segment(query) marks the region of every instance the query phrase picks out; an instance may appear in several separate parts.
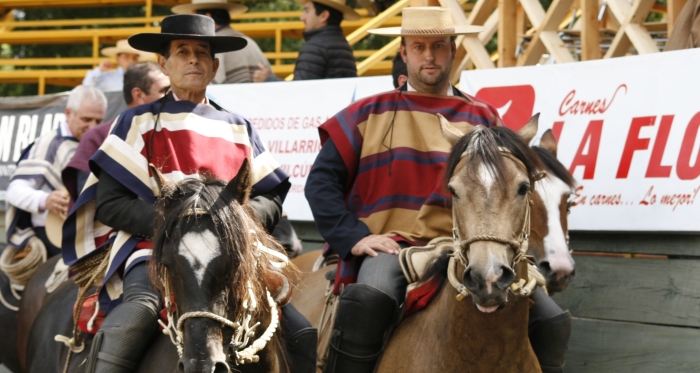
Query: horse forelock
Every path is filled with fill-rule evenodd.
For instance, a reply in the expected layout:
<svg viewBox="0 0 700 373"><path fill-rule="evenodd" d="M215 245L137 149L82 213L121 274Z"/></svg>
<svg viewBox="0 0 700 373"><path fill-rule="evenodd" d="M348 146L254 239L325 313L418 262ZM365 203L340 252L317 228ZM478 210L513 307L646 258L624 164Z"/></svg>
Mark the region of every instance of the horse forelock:
<svg viewBox="0 0 700 373"><path fill-rule="evenodd" d="M493 178L497 185L505 187L504 179L508 172L505 164L503 151L521 162L530 179L534 180L536 176L544 167L536 155L520 138L515 132L505 127L498 127L488 128L481 126L476 126L455 144L447 160L444 184L447 185L455 173L458 164L465 159L467 175L473 180L480 180L480 174L485 169Z"/></svg>
<svg viewBox="0 0 700 373"><path fill-rule="evenodd" d="M253 212L251 206L242 206L224 192L226 182L204 175L199 178L188 179L171 186L158 203L158 220L154 240L154 258L152 266L152 275L156 285L161 286L160 275L164 269L164 260L167 255L172 255L167 250L176 250L184 244L193 244L187 235L194 232L199 236L207 235L209 240L216 240L218 244L217 259L223 262L225 270L221 273L214 274L217 280L228 293L229 307L239 312L243 301L249 298L248 283L250 285L260 307L259 312L267 312L267 306L264 279L271 266L267 261L260 261L255 252L251 230L256 232L255 236L266 246L281 251L280 246L274 242L259 224L251 217ZM206 213L193 213L193 211L206 211ZM184 258L191 262L190 258L186 254Z"/></svg>
<svg viewBox="0 0 700 373"><path fill-rule="evenodd" d="M541 161L544 166L546 171L552 174L561 180L567 185L572 188L576 187L576 182L572 175L560 161L549 151L545 149L538 146L532 146L531 148Z"/></svg>

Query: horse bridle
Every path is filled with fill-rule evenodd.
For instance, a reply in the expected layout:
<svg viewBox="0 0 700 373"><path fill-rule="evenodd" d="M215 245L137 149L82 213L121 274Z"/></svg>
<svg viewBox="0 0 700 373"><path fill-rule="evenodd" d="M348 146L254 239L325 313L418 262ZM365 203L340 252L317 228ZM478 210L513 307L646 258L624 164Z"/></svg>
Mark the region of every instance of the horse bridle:
<svg viewBox="0 0 700 373"><path fill-rule="evenodd" d="M453 207L453 227L452 231L454 243L454 251L450 256L448 267L448 279L451 285L457 290L458 294L456 298L460 301L471 294L462 281L456 278L456 262L462 264L466 272L469 262L465 254L470 245L475 242L496 242L507 246L514 250L515 254L511 263L511 268L515 274L517 264L521 262L526 261L530 265L534 264L532 258L527 254L528 248L528 242L530 231L530 213L533 202L531 198L532 190L534 186L534 182L546 177L546 172L541 172L530 180L531 187L526 193L526 201L523 224L517 239L513 240L494 236L493 234L483 235L479 235L463 240L460 236L457 227L455 210ZM510 285L510 290L514 295L529 296L534 290L537 285L542 282L539 277L530 275ZM521 166L526 169L524 163L518 159L506 148L499 147L499 150L503 156L512 160ZM462 156L462 159L469 153L465 152Z"/></svg>
<svg viewBox="0 0 700 373"><path fill-rule="evenodd" d="M252 363L257 363L259 359L258 352L263 350L274 334L279 324L279 312L277 308L277 304L267 288L265 289L267 301L271 311L271 321L264 333L250 344L250 339L254 337L256 328L260 325L259 321L251 325L253 314L257 307L257 302L251 284L247 284L249 298L244 301L242 306L245 311L240 317L238 321L232 321L209 311L197 311L187 312L177 318L173 314L173 306L172 293L170 289L170 279L167 271L164 267L160 278L164 288L164 301L167 313L167 324L163 323L159 318L158 322L163 328L163 333L169 336L172 343L176 346L179 357L182 357L184 348L183 325L187 319L196 318L208 318L219 322L224 326L228 326L234 330L229 346L229 354L237 365ZM256 249L255 257L265 255L272 265L278 268L282 268L288 264L288 257L263 245L258 238L255 230L251 229L250 232L253 237L252 241ZM207 210L200 208L186 210L179 218L200 215L210 215ZM270 255L280 261L274 261L266 255Z"/></svg>

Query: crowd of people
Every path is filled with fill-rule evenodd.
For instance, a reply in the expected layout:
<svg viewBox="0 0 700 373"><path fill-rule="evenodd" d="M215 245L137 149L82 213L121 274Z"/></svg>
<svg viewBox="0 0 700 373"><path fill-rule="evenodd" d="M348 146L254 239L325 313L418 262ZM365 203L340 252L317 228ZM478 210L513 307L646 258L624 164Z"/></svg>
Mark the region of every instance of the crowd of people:
<svg viewBox="0 0 700 373"><path fill-rule="evenodd" d="M101 51L106 56L115 56L119 67L110 71L110 63L101 63L69 94L65 121L56 130L37 139L21 159L8 187L9 216L8 241L15 249L23 249L30 240L41 240L50 255L62 254L66 265L75 265L106 242L113 253L104 282L120 282L121 293L109 292L103 309L107 316L91 348L88 372L125 372L133 370L156 328L161 296L149 284L146 262L150 257L156 197L148 163L161 167L166 178L177 182L205 170L222 179L231 180L244 159L251 159L253 172L251 204L261 224L271 232L282 218L282 204L290 186L287 176L264 146L262 139L247 119L228 112L205 96L208 84L275 81L269 63L253 40L232 28L230 15L247 11L247 7L222 0L193 0L191 4L177 6L162 22L161 33L140 33ZM340 299L326 372L372 372L404 298L407 284L397 260L398 251L414 242L428 242L427 232L445 234L422 219L451 219L451 209L435 210L427 198L439 185L422 184L424 168L438 171L444 167L444 161L430 164L388 161L389 171L362 175L357 166L385 150L386 132L393 135L387 151L399 146L417 154L449 151L437 132L421 131L420 117L442 106L475 119L487 127L503 125L494 107L450 85L449 74L456 51L455 36L480 32L479 28L453 25L447 9L436 7L404 9L402 27L374 30L377 34L402 37L401 49L395 59L393 73L395 90L353 103L340 114L363 139L350 139L335 116L319 128L327 138L307 180L306 194L320 233L344 262L360 260L356 283L348 285ZM357 77L354 56L339 26L342 21L360 18L343 0L297 0L304 5L305 44L300 51L294 73L294 80ZM530 334L542 348L535 351L544 371L561 372L571 320L546 294L536 293L530 313ZM283 306L282 329L294 372L315 372L317 333L305 317L290 304ZM400 208L378 209L367 201L405 197L407 184L424 185L411 191L420 202ZM107 102L102 91L122 90L128 108L116 118L104 118ZM46 214L53 213L65 220L61 249L45 237ZM137 62L148 53L156 53L158 62ZM231 129L244 135L230 140ZM369 108L375 115L354 115ZM94 219L111 230L97 229ZM208 141L201 141L204 122ZM376 185L382 185L383 195L378 196ZM354 205L347 204L349 194L353 195ZM456 116L446 114L447 118L460 123ZM363 132L370 127L383 130Z"/></svg>

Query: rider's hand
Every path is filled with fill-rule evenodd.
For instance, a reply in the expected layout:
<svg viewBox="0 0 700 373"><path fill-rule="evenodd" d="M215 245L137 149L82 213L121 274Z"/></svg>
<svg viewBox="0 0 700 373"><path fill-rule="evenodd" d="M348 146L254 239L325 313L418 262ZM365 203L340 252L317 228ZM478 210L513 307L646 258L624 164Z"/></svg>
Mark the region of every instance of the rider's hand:
<svg viewBox="0 0 700 373"><path fill-rule="evenodd" d="M259 69L254 72L253 79L254 82L265 82L268 77L269 77L271 73L269 69L267 69L264 65L259 63L258 66Z"/></svg>
<svg viewBox="0 0 700 373"><path fill-rule="evenodd" d="M64 219L66 218L68 211L68 206L70 197L68 192L64 190L58 190L50 193L45 203L45 208Z"/></svg>
<svg viewBox="0 0 700 373"><path fill-rule="evenodd" d="M392 233L386 234L378 235L369 235L360 240L351 250L351 253L355 256L360 256L369 255L373 257L378 256L377 251L379 251L394 255L399 254L400 247L397 242L392 239L397 235Z"/></svg>
<svg viewBox="0 0 700 373"><path fill-rule="evenodd" d="M112 61L108 60L102 60L99 64L98 66L101 72L106 72L113 69L114 68L114 64Z"/></svg>

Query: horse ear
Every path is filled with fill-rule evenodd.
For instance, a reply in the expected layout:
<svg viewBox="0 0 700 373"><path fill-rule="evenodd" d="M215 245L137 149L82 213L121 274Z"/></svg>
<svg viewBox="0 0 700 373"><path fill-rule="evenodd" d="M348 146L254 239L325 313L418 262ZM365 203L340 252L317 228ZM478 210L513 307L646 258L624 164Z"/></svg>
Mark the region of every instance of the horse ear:
<svg viewBox="0 0 700 373"><path fill-rule="evenodd" d="M225 188L236 201L240 204L246 203L250 197L251 187L251 168L250 161L246 158L243 162L236 176L227 184Z"/></svg>
<svg viewBox="0 0 700 373"><path fill-rule="evenodd" d="M551 129L548 129L543 135L540 141L540 147L550 152L556 157L557 153L557 144L556 139L553 134Z"/></svg>
<svg viewBox="0 0 700 373"><path fill-rule="evenodd" d="M537 132L538 126L538 121L540 113L536 113L527 123L527 124L518 131L517 132L525 143L529 145L531 141L535 136Z"/></svg>
<svg viewBox="0 0 700 373"><path fill-rule="evenodd" d="M167 181L166 180L160 171L154 164L150 163L149 164L148 166L152 173L156 183L158 191L158 196L159 198L162 194L163 188L165 185Z"/></svg>
<svg viewBox="0 0 700 373"><path fill-rule="evenodd" d="M466 133L453 126L445 117L438 113L436 114L439 119L441 129L443 137L453 146L463 137ZM470 126L467 132L471 129L472 126Z"/></svg>

